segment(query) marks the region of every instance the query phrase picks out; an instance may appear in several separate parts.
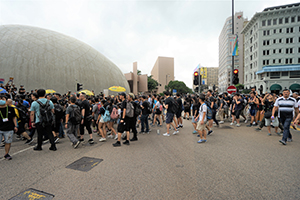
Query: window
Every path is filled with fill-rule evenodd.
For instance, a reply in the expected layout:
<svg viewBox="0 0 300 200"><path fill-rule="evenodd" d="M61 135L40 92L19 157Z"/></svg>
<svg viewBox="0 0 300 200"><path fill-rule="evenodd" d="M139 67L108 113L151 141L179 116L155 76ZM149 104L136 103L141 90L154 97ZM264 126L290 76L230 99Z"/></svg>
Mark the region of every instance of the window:
<svg viewBox="0 0 300 200"><path fill-rule="evenodd" d="M282 24L283 22L283 18L279 18L279 24Z"/></svg>
<svg viewBox="0 0 300 200"><path fill-rule="evenodd" d="M300 63L300 56L298 59L298 63Z"/></svg>
<svg viewBox="0 0 300 200"><path fill-rule="evenodd" d="M289 60L290 65L291 64L293 63L293 59L291 57Z"/></svg>
<svg viewBox="0 0 300 200"><path fill-rule="evenodd" d="M281 63L281 59L278 59L278 63Z"/></svg>
<svg viewBox="0 0 300 200"><path fill-rule="evenodd" d="M293 33L294 31L293 27L290 28L290 33Z"/></svg>
<svg viewBox="0 0 300 200"><path fill-rule="evenodd" d="M282 39L279 39L279 43L282 43Z"/></svg>
<svg viewBox="0 0 300 200"><path fill-rule="evenodd" d="M250 65L250 69L252 69L252 62Z"/></svg>
<svg viewBox="0 0 300 200"><path fill-rule="evenodd" d="M279 33L282 33L282 29L279 29Z"/></svg>
<svg viewBox="0 0 300 200"><path fill-rule="evenodd" d="M280 72L270 72L270 79L279 79L280 77Z"/></svg>
<svg viewBox="0 0 300 200"><path fill-rule="evenodd" d="M273 59L273 64L277 63L276 62L276 59Z"/></svg>
<svg viewBox="0 0 300 200"><path fill-rule="evenodd" d="M300 14L298 17L298 22L300 22Z"/></svg>
<svg viewBox="0 0 300 200"><path fill-rule="evenodd" d="M294 23L295 21L295 16L291 17L291 23Z"/></svg>
<svg viewBox="0 0 300 200"><path fill-rule="evenodd" d="M286 71L287 72L282 72L282 76L288 76L288 72Z"/></svg>
<svg viewBox="0 0 300 200"><path fill-rule="evenodd" d="M262 26L266 26L266 20L262 20Z"/></svg>
<svg viewBox="0 0 300 200"><path fill-rule="evenodd" d="M286 17L285 19L285 23L289 23L289 17Z"/></svg>
<svg viewBox="0 0 300 200"><path fill-rule="evenodd" d="M276 29L274 29L273 31L274 35L276 33Z"/></svg>
<svg viewBox="0 0 300 200"><path fill-rule="evenodd" d="M293 52L293 48L290 48L290 54L294 53Z"/></svg>
<svg viewBox="0 0 300 200"><path fill-rule="evenodd" d="M273 54L276 54L276 49L273 49Z"/></svg>
<svg viewBox="0 0 300 200"><path fill-rule="evenodd" d="M300 71L290 71L290 78L300 78Z"/></svg>
<svg viewBox="0 0 300 200"><path fill-rule="evenodd" d="M290 53L289 52L289 49L287 47L286 49L286 54Z"/></svg>
<svg viewBox="0 0 300 200"><path fill-rule="evenodd" d="M267 77L269 77L269 72L267 72Z"/></svg>
<svg viewBox="0 0 300 200"><path fill-rule="evenodd" d="M276 39L275 40L274 38L273 43L276 44Z"/></svg>
<svg viewBox="0 0 300 200"><path fill-rule="evenodd" d="M285 64L288 64L289 63L289 59L287 58L286 57Z"/></svg>
<svg viewBox="0 0 300 200"><path fill-rule="evenodd" d="M267 25L270 26L271 25L271 21L273 20L269 19L267 22Z"/></svg>
<svg viewBox="0 0 300 200"><path fill-rule="evenodd" d="M289 33L289 28L286 28L286 33Z"/></svg>
<svg viewBox="0 0 300 200"><path fill-rule="evenodd" d="M290 38L290 43L293 43L293 38Z"/></svg>
<svg viewBox="0 0 300 200"><path fill-rule="evenodd" d="M300 46L298 49L298 53L300 53Z"/></svg>
<svg viewBox="0 0 300 200"><path fill-rule="evenodd" d="M273 19L273 25L276 25L277 23L277 19Z"/></svg>
<svg viewBox="0 0 300 200"><path fill-rule="evenodd" d="M280 50L282 49L277 50L279 51L279 53L283 52Z"/></svg>
<svg viewBox="0 0 300 200"><path fill-rule="evenodd" d="M266 31L264 29L263 33L264 37L266 35Z"/></svg>
<svg viewBox="0 0 300 200"><path fill-rule="evenodd" d="M263 51L263 55L266 55L266 53L264 49Z"/></svg>
<svg viewBox="0 0 300 200"><path fill-rule="evenodd" d="M299 36L298 41L300 44L300 38Z"/></svg>
<svg viewBox="0 0 300 200"><path fill-rule="evenodd" d="M266 63L265 59L264 61L263 59L263 65L267 64Z"/></svg>

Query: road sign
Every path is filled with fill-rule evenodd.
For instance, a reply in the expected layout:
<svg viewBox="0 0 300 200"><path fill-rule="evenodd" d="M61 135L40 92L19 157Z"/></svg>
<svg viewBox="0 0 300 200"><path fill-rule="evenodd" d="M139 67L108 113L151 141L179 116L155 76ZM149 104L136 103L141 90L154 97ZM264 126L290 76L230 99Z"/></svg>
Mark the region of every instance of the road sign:
<svg viewBox="0 0 300 200"><path fill-rule="evenodd" d="M237 91L236 87L234 86L229 86L227 89L227 92L230 94L238 92Z"/></svg>

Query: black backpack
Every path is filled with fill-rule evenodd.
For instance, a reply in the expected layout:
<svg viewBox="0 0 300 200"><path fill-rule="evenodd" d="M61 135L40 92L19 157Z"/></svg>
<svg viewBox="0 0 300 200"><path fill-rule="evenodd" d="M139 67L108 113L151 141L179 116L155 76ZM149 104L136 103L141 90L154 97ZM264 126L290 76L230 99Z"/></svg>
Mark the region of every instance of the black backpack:
<svg viewBox="0 0 300 200"><path fill-rule="evenodd" d="M179 111L179 105L172 97L171 99L172 103L172 107L171 112L175 114Z"/></svg>
<svg viewBox="0 0 300 200"><path fill-rule="evenodd" d="M27 112L25 107L21 106L22 107L16 107L19 113L19 118L21 121L26 123L28 119L28 117Z"/></svg>
<svg viewBox="0 0 300 200"><path fill-rule="evenodd" d="M50 102L48 99L47 101L44 105L42 102L38 101L37 102L40 106L40 114L39 118L41 126L44 127L53 125L53 114L50 107Z"/></svg>
<svg viewBox="0 0 300 200"><path fill-rule="evenodd" d="M151 105L149 101L146 101L148 105L147 110L147 114L151 114L152 112Z"/></svg>
<svg viewBox="0 0 300 200"><path fill-rule="evenodd" d="M81 112L79 107L77 105L76 107L72 106L70 107L72 107L72 111L69 116L69 120L73 125L77 125L80 124L81 118Z"/></svg>
<svg viewBox="0 0 300 200"><path fill-rule="evenodd" d="M132 102L134 106L134 114L135 116L139 116L141 113L141 108L139 104L140 103L134 102Z"/></svg>
<svg viewBox="0 0 300 200"><path fill-rule="evenodd" d="M55 117L56 121L60 121L64 116L64 114L63 107L61 105L57 104L54 105Z"/></svg>

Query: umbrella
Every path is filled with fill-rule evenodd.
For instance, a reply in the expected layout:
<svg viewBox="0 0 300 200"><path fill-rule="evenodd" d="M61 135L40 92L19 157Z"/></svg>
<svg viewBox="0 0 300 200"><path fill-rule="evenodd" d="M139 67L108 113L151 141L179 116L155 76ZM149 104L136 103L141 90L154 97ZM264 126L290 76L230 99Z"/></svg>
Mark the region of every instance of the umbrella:
<svg viewBox="0 0 300 200"><path fill-rule="evenodd" d="M84 93L89 96L93 96L94 94L94 93L88 90L82 90L78 93Z"/></svg>
<svg viewBox="0 0 300 200"><path fill-rule="evenodd" d="M111 90L109 91L118 92L124 92L127 90L123 87L119 86L113 86L107 89Z"/></svg>
<svg viewBox="0 0 300 200"><path fill-rule="evenodd" d="M55 93L57 92L52 89L47 89L46 92L46 94Z"/></svg>
<svg viewBox="0 0 300 200"><path fill-rule="evenodd" d="M7 93L7 91L1 87L0 88L0 93Z"/></svg>

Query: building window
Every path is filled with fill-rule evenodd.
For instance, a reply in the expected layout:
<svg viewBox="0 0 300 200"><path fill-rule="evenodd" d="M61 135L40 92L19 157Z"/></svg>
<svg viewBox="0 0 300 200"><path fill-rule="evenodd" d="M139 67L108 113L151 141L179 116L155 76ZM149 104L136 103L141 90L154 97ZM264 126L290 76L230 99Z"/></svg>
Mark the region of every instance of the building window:
<svg viewBox="0 0 300 200"><path fill-rule="evenodd" d="M285 64L288 64L289 63L289 59L287 57L285 60Z"/></svg>
<svg viewBox="0 0 300 200"><path fill-rule="evenodd" d="M295 32L292 30L294 30L292 26L290 29L290 33L291 33Z"/></svg>
<svg viewBox="0 0 300 200"><path fill-rule="evenodd" d="M300 22L300 14L298 17L298 22Z"/></svg>
<svg viewBox="0 0 300 200"><path fill-rule="evenodd" d="M290 71L290 78L300 78L300 71Z"/></svg>
<svg viewBox="0 0 300 200"><path fill-rule="evenodd" d="M283 22L283 18L279 18L279 24L282 24Z"/></svg>
<svg viewBox="0 0 300 200"><path fill-rule="evenodd" d="M250 65L250 69L252 69L252 62Z"/></svg>
<svg viewBox="0 0 300 200"><path fill-rule="evenodd" d="M280 77L280 72L270 72L270 79L279 79Z"/></svg>
<svg viewBox="0 0 300 200"><path fill-rule="evenodd" d="M264 66L266 62L264 61L266 60L263 60L263 64Z"/></svg>
<svg viewBox="0 0 300 200"><path fill-rule="evenodd" d="M298 63L300 63L300 56L298 59Z"/></svg>
<svg viewBox="0 0 300 200"><path fill-rule="evenodd" d="M298 53L300 53L300 46L298 49Z"/></svg>
<svg viewBox="0 0 300 200"><path fill-rule="evenodd" d="M273 20L269 19L267 22L267 25L270 26L271 25L271 21Z"/></svg>
<svg viewBox="0 0 300 200"><path fill-rule="evenodd" d="M266 26L266 20L262 20L262 26Z"/></svg>
<svg viewBox="0 0 300 200"><path fill-rule="evenodd" d="M291 23L294 23L295 21L295 16L291 17Z"/></svg>
<svg viewBox="0 0 300 200"><path fill-rule="evenodd" d="M276 44L276 39L275 40L274 38L273 43Z"/></svg>
<svg viewBox="0 0 300 200"><path fill-rule="evenodd" d="M289 17L286 17L285 19L285 23L289 23Z"/></svg>
<svg viewBox="0 0 300 200"><path fill-rule="evenodd" d="M282 33L282 29L279 29L279 33Z"/></svg>
<svg viewBox="0 0 300 200"><path fill-rule="evenodd" d="M286 28L286 33L289 33L289 28Z"/></svg>
<svg viewBox="0 0 300 200"><path fill-rule="evenodd" d="M288 72L282 72L282 76L288 76Z"/></svg>
<svg viewBox="0 0 300 200"><path fill-rule="evenodd" d="M277 19L273 19L273 25L276 25L277 23Z"/></svg>
<svg viewBox="0 0 300 200"><path fill-rule="evenodd" d="M278 59L278 63L281 63L281 59Z"/></svg>
<svg viewBox="0 0 300 200"><path fill-rule="evenodd" d="M279 39L279 43L282 43L282 39Z"/></svg>
<svg viewBox="0 0 300 200"><path fill-rule="evenodd" d="M266 53L264 49L263 51L263 55L267 54Z"/></svg>
<svg viewBox="0 0 300 200"><path fill-rule="evenodd" d="M293 43L293 38L290 38L290 43Z"/></svg>
<svg viewBox="0 0 300 200"><path fill-rule="evenodd" d="M294 53L293 52L293 48L290 48L290 54Z"/></svg>
<svg viewBox="0 0 300 200"><path fill-rule="evenodd" d="M273 54L276 54L276 49L273 49Z"/></svg>
<svg viewBox="0 0 300 200"><path fill-rule="evenodd" d="M280 50L282 49L277 50L279 51L279 53L283 52Z"/></svg>
<svg viewBox="0 0 300 200"><path fill-rule="evenodd" d="M300 44L300 38L299 36L298 41Z"/></svg>
<svg viewBox="0 0 300 200"><path fill-rule="evenodd" d="M273 31L274 35L276 33L276 29L274 29Z"/></svg>
<svg viewBox="0 0 300 200"><path fill-rule="evenodd" d="M273 64L277 63L276 62L276 59L273 59Z"/></svg>
<svg viewBox="0 0 300 200"><path fill-rule="evenodd" d="M293 59L291 57L289 60L290 65L291 64L293 63Z"/></svg>
<svg viewBox="0 0 300 200"><path fill-rule="evenodd" d="M267 77L269 77L269 72L267 72Z"/></svg>
<svg viewBox="0 0 300 200"><path fill-rule="evenodd" d="M286 43L289 43L289 38L286 38Z"/></svg>

